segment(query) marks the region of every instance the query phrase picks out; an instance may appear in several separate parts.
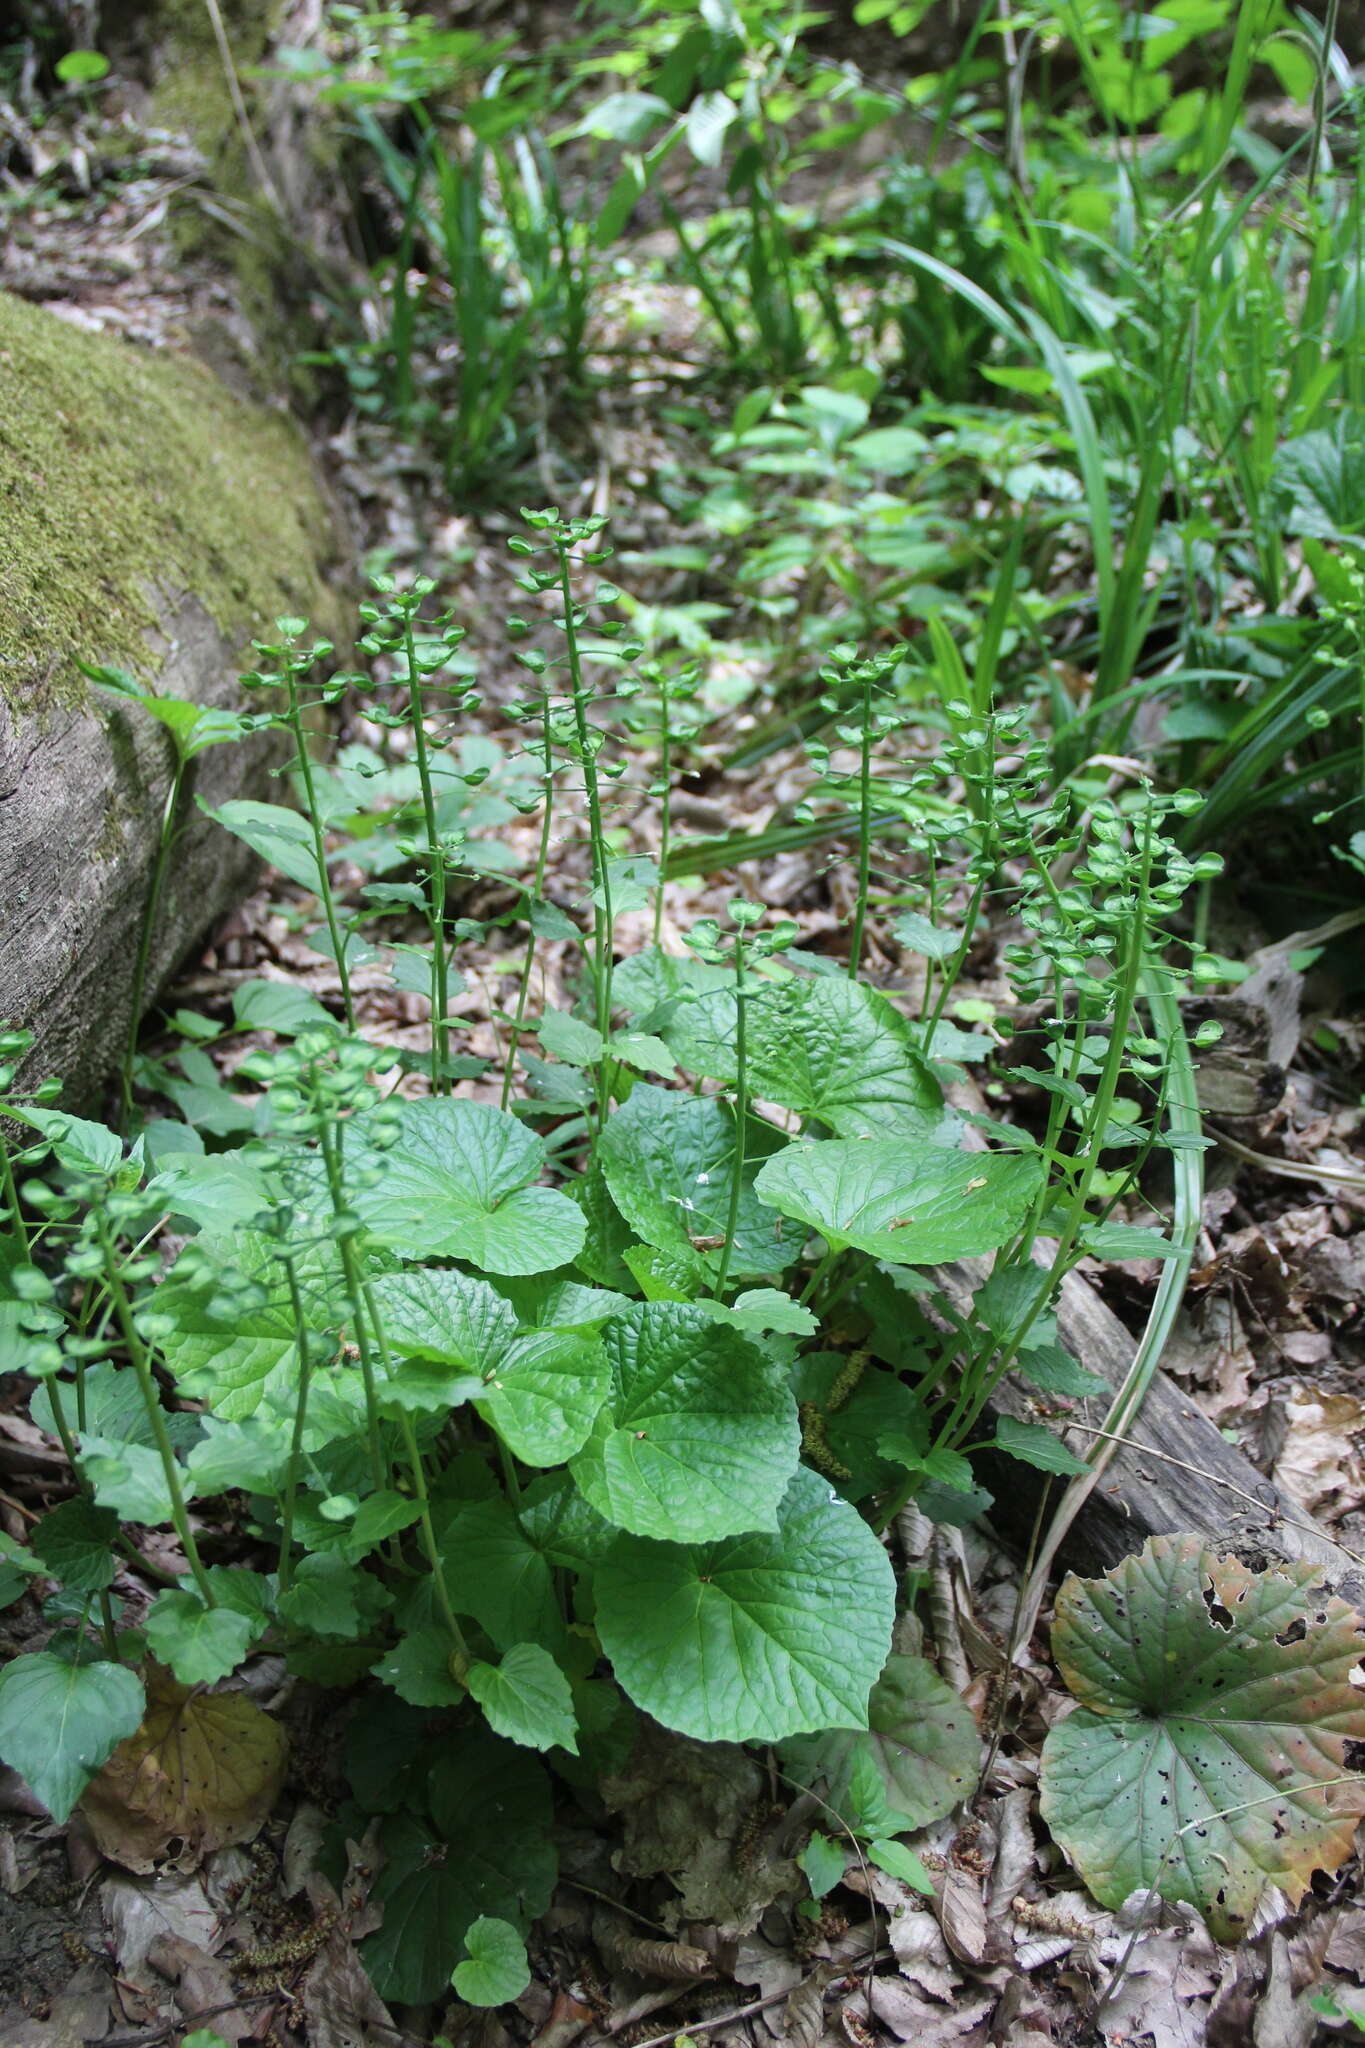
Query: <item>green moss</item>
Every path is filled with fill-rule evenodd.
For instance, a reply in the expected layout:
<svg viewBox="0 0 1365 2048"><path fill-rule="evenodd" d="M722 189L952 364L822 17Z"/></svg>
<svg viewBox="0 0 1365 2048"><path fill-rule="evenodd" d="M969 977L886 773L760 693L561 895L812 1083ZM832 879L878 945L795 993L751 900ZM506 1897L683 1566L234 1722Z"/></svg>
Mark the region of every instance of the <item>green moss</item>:
<svg viewBox="0 0 1365 2048"><path fill-rule="evenodd" d="M336 536L294 423L233 397L208 370L190 360L150 354L108 337L86 333L25 302L0 293L0 693L22 708L82 687L72 658L116 662L151 676L157 663L147 637L157 624L153 590L196 597L226 636L244 645L282 613L301 613L336 637L336 605L318 566L335 552Z"/></svg>

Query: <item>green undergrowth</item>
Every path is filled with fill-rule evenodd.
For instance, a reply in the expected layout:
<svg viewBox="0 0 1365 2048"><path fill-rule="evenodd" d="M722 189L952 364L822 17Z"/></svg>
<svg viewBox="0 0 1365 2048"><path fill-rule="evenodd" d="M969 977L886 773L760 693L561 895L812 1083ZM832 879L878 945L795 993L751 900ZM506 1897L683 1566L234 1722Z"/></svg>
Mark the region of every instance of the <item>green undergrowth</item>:
<svg viewBox="0 0 1365 2048"><path fill-rule="evenodd" d="M582 1789L626 1760L640 1713L697 1740L774 1744L792 1781L823 1783L830 1824L887 1871L929 1884L905 1837L970 1791L980 1760L976 1724L928 1663L891 1650L898 1612L912 1616L924 1588L897 1565L902 1510L961 1525L988 1513L999 1470L1082 1476L1088 1467L1052 1424L1104 1384L1058 1340L1057 1289L1081 1258L1187 1259L1188 1239L1124 1216L1158 1162L1204 1145L1167 1093L1185 1057L1176 996L1201 958L1180 931L1184 898L1219 862L1188 859L1169 829L1198 799L1144 789L1084 804L1048 790L1046 754L990 698L950 700L940 758L905 791L926 859L893 887L871 860L872 765L902 654L840 649L825 682L855 708L858 905L842 961L804 948L797 924L746 895L687 926L685 952L620 951L619 919L658 898L658 862L614 846L608 793L632 779L641 728L672 735L694 679L650 665L610 581L604 523L540 510L511 542L519 605L505 628L533 687L500 744L460 736L479 685L429 582L379 581L361 619L372 717L393 742L316 765L306 749L309 712L360 682L292 617L260 648L243 717L176 705L108 669L94 679L159 718L183 756L265 724L289 732L302 808L235 801L215 815L273 863L315 913L306 940L338 967L336 1011L288 983L244 982L224 1017L176 1011L171 1056L130 1059L123 1132L66 1115L6 1077L0 1325L8 1368L31 1378L30 1415L68 1449L75 1492L4 1553L5 1592L40 1589L50 1640L0 1675L0 1747L62 1818L80 1797L106 1830L128 1825L126 1779L174 1700L180 1716L265 1645L300 1679L354 1693L335 1848L381 1816L383 1925L363 1951L381 1995L412 2001L513 1978L517 1943L553 1886L552 1779ZM448 1007L490 930L459 912L461 879L492 871L513 883L493 1061L460 1048ZM1005 968L1037 1038L1027 1055L965 1025L957 984L984 916L1014 919ZM361 1033L359 967L429 1001L432 1048L418 1056ZM148 1528L169 1528L184 1562L138 1623L123 1616L115 1579ZM862 978L865 932L888 921L922 970L917 1001L893 1000ZM535 869L519 874L498 832L517 812L541 825ZM567 949L569 1006L542 1004L545 946ZM568 834L581 884L567 907L544 853ZM277 1753L256 1736L243 1804L268 1796ZM1031 1125L994 1113L1005 1083L1032 1089L1043 1110ZM944 1088L976 1070L986 1109L951 1110ZM991 1406L1006 1376L1028 1392L1025 1418ZM964 1297L936 1276L951 1261L979 1261ZM374 1775L400 1728L411 1771ZM827 1891L833 1837L802 1866ZM30 1734L61 1710L62 1737L40 1752Z"/></svg>

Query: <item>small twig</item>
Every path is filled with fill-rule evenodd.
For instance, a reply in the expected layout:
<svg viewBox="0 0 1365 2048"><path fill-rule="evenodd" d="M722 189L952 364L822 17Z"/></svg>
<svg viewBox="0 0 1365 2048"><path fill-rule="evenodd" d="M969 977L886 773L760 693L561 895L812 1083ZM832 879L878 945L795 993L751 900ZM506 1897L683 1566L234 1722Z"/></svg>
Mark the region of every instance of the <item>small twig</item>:
<svg viewBox="0 0 1365 2048"><path fill-rule="evenodd" d="M204 0L223 67L234 112L253 171L264 193L275 212L283 216L285 210L253 129L221 13L217 0Z"/></svg>
<svg viewBox="0 0 1365 2048"><path fill-rule="evenodd" d="M1254 1150L1210 1122L1206 1126L1220 1147L1239 1160L1272 1174L1291 1179L1347 1188L1365 1193L1365 1171L1278 1158Z"/></svg>
<svg viewBox="0 0 1365 2048"><path fill-rule="evenodd" d="M192 2030L200 2023L227 2012L249 2006L274 2003L281 1995L273 1990L266 1993L242 1995L177 2019L169 2020L152 2029L140 2032L84 2038L83 2048L153 2048L187 2029Z"/></svg>
<svg viewBox="0 0 1365 2048"><path fill-rule="evenodd" d="M793 1986L740 2007L696 2021L677 2026L637 2044L637 2048L673 2048L673 2044L690 2036L718 2031L784 2002L791 1997ZM848 1967L840 1969L839 1976L850 1976L865 1957L860 1956L851 1959ZM865 1953L869 1963L889 1952L874 1945ZM121 2044L109 2043L105 2048L121 2048ZM836 1976L827 1990L840 1980Z"/></svg>
<svg viewBox="0 0 1365 2048"><path fill-rule="evenodd" d="M1137 1456L1151 1458L1175 1467L1234 1494L1276 1521L1282 1521L1322 1540L1329 1540L1355 1563L1365 1566L1365 1556L1356 1553L1334 1536L1328 1538L1318 1523L1309 1517L1297 1520L1282 1508L1264 1500L1215 1473L1144 1444L1132 1437L1121 1435L1075 1421L1067 1421L1063 1426L1129 1449Z"/></svg>

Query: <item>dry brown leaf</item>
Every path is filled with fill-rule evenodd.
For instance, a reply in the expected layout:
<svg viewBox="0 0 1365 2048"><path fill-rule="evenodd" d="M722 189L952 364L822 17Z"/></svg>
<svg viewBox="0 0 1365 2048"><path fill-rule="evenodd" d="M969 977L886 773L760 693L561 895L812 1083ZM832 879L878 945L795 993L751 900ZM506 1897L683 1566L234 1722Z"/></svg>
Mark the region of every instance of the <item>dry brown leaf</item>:
<svg viewBox="0 0 1365 2048"><path fill-rule="evenodd" d="M160 1935L151 1943L146 1956L151 1965L162 1977L176 1985L176 2000L187 2028L194 2028L201 2015L225 2041L235 2045L248 2039L253 2034L253 2021L247 2010L232 2003L235 1988L229 1966L194 1943L176 1935Z"/></svg>
<svg viewBox="0 0 1365 2048"><path fill-rule="evenodd" d="M814 2048L824 2035L824 2004L827 1987L835 1972L827 1965L818 1965L804 1981L792 1990L784 2005L781 2038L799 2048Z"/></svg>
<svg viewBox="0 0 1365 2048"><path fill-rule="evenodd" d="M141 1728L118 1748L84 1793L82 1806L102 1853L136 1872L149 1873L175 1842L183 1845L181 1854L193 1861L211 1850L253 1839L269 1813L283 1783L288 1742L281 1726L240 1693L209 1693L179 1685L164 1672L154 1671L148 1682L148 1706Z"/></svg>
<svg viewBox="0 0 1365 2048"><path fill-rule="evenodd" d="M1352 1438L1365 1429L1365 1410L1353 1395L1295 1389L1277 1405L1286 1431L1272 1472L1275 1484L1306 1510L1329 1519L1359 1506L1362 1495L1362 1470L1360 1454Z"/></svg>
<svg viewBox="0 0 1365 2048"><path fill-rule="evenodd" d="M889 1939L902 1975L921 1991L944 2002L951 2001L961 1980L952 1967L942 1932L934 1915L926 1910L894 1911L889 1920Z"/></svg>

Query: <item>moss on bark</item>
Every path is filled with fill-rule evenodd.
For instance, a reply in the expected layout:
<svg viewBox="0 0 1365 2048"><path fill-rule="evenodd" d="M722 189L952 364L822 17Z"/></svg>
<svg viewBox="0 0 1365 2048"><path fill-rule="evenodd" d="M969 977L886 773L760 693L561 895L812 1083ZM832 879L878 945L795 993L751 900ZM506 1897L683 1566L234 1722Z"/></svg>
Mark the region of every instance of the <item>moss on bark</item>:
<svg viewBox="0 0 1365 2048"><path fill-rule="evenodd" d="M36 709L56 695L68 702L84 688L73 660L114 661L148 677L157 671L153 590L194 593L226 637L244 645L282 613L303 614L335 638L340 621L322 570L336 552L336 531L294 422L233 397L206 368L190 360L146 353L110 337L88 333L0 292L0 518L6 541L0 556L0 691L15 709Z"/></svg>

